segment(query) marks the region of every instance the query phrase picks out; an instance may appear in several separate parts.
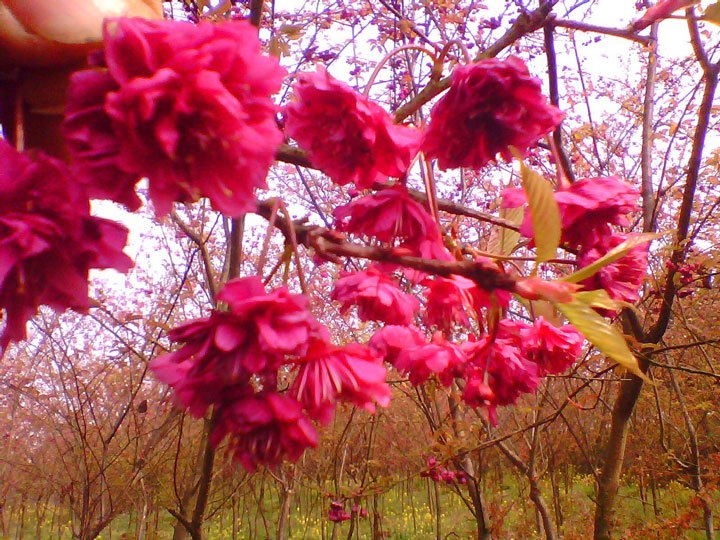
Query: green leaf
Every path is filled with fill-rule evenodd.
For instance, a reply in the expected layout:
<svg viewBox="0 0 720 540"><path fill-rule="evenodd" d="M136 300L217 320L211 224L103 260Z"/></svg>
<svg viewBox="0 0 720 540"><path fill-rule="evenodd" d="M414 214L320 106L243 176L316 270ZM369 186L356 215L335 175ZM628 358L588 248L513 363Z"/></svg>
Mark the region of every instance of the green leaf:
<svg viewBox="0 0 720 540"><path fill-rule="evenodd" d="M622 334L588 304L581 300L576 298L573 302L556 304L556 307L568 320L580 332L602 353L647 382L652 383L640 369L637 360L629 348Z"/></svg>
<svg viewBox="0 0 720 540"><path fill-rule="evenodd" d="M522 160L520 154L514 149L510 149L520 162L520 174L523 188L527 196L536 246L537 262L543 262L555 258L560 241L561 233L561 221L559 209L554 196L552 185L538 173L526 166Z"/></svg>
<svg viewBox="0 0 720 540"><path fill-rule="evenodd" d="M591 307L606 309L615 311L620 309L620 303L612 299L604 289L598 289L600 290L584 291L578 292L574 294L575 299Z"/></svg>
<svg viewBox="0 0 720 540"><path fill-rule="evenodd" d="M499 226L494 231L488 245L487 251L491 253L496 253L500 255L511 255L517 245L520 235L518 231ZM524 208L518 208L500 209L500 217L513 224L519 226L522 222L524 214Z"/></svg>
<svg viewBox="0 0 720 540"><path fill-rule="evenodd" d="M711 4L705 11L703 16L703 20L705 20L714 24L720 25L720 0L714 4Z"/></svg>
<svg viewBox="0 0 720 540"><path fill-rule="evenodd" d="M605 255L591 264L563 278L562 280L574 283L579 282L590 277L602 268L620 259L625 256L634 248L650 241L664 235L655 233L644 233L632 236L606 253Z"/></svg>

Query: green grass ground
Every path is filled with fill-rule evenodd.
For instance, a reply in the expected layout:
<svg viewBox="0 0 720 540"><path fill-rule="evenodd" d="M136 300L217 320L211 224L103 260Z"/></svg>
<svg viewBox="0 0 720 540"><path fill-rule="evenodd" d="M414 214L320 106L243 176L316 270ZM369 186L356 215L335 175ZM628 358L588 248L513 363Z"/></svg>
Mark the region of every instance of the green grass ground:
<svg viewBox="0 0 720 540"><path fill-rule="evenodd" d="M657 517L651 501L643 504L637 486L624 486L619 493L617 518L624 538L670 538L705 539L699 519L690 519L690 528L679 530L671 528L691 507L692 492L678 483L672 483L658 490ZM412 484L412 488L398 487L379 499L379 509L386 538L400 540L408 539L419 540L435 538L435 520L433 511L428 504L429 486L423 481ZM511 477L498 484L487 487L486 504L494 526L494 539L538 538L534 506L527 500L527 488ZM591 477L575 476L569 492L560 494L564 517L559 537L570 540L587 538L591 532L593 505L593 482ZM333 524L326 519L328 499L302 493L291 513L290 538L311 540L330 538ZM259 512L257 503L248 501L244 513L239 508L235 527L236 537L243 539L270 538L274 536L278 516L276 495L268 490L263 502L264 516ZM445 486L440 486L443 538L458 539L472 538L475 525L470 513L458 496ZM71 538L69 519L57 519L52 534L48 515L37 531L37 517L29 507L25 516L25 525L22 531L18 530L18 516L11 516L5 509L4 520L6 533L3 538L13 539L20 538L62 539ZM99 538L106 540L136 538L137 530L136 516L122 515ZM226 512L214 516L206 528L207 538L213 540L230 539L233 535L232 514ZM149 519L147 539L172 539L173 518L162 510L158 515L156 536L154 516ZM371 538L372 516L358 520L354 538L363 539ZM338 538L346 540L350 525L346 522L339 525ZM544 485L544 495L552 513L552 503L549 485ZM720 493L715 493L713 506L716 516L720 511ZM371 501L363 501L363 505L371 509Z"/></svg>

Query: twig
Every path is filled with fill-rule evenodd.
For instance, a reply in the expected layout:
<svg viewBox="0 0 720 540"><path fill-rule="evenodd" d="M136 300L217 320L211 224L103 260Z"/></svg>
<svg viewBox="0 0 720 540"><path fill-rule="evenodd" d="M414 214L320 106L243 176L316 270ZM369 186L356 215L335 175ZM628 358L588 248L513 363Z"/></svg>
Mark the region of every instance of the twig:
<svg viewBox="0 0 720 540"><path fill-rule="evenodd" d="M548 23L543 27L545 48L548 67L548 78L550 100L553 106L559 107L559 93L558 82L557 61L554 43L554 32L552 24ZM570 183L574 183L575 178L570 161L563 147L561 126L559 124L552 133L552 141L554 144L554 149L557 154L558 162L557 164L564 176Z"/></svg>
<svg viewBox="0 0 720 540"><path fill-rule="evenodd" d="M552 22L553 26L603 34L609 35L635 41L642 44L647 45L651 42L652 37L639 35L631 30L625 29L612 28L594 25L582 22L569 20L556 19Z"/></svg>

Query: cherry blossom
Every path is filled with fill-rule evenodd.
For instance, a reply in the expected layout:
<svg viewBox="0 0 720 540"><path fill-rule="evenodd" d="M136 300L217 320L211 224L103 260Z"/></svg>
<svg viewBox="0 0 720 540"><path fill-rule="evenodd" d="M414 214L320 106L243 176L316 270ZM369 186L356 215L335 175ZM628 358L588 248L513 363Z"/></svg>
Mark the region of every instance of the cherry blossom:
<svg viewBox="0 0 720 540"><path fill-rule="evenodd" d="M428 157L437 158L440 169L464 167L479 168L496 159L497 153L507 160L511 159L510 146L516 147L522 154L538 142L542 136L551 131L560 123L564 115L542 95L540 80L530 75L524 62L517 57L511 56L506 59L488 59L456 67L452 75L451 87L432 109L430 123L421 147Z"/></svg>
<svg viewBox="0 0 720 540"><path fill-rule="evenodd" d="M336 281L331 298L341 303L341 312L345 312L353 305L357 305L359 318L364 321L375 320L395 325L406 325L412 322L415 313L419 307L419 301L413 296L400 290L395 282L376 266L370 266L366 270L345 274Z"/></svg>
<svg viewBox="0 0 720 540"><path fill-rule="evenodd" d="M254 189L265 187L265 177L283 137L275 122L276 107L270 96L279 90L285 72L275 58L263 55L256 29L244 21L193 24L175 21L154 21L135 18L106 19L104 27L104 51L92 57L93 69L78 71L71 79L63 131L79 177L88 186L91 196L116 200L134 211L141 205L134 186L142 176L149 178L149 194L158 216L168 214L174 202L191 202L208 196L216 209L230 216L239 216L255 207Z"/></svg>
<svg viewBox="0 0 720 540"><path fill-rule="evenodd" d="M229 446L234 457L250 472L254 472L260 464L275 468L284 458L295 462L306 449L317 445L318 435L310 420L303 413L300 404L290 397L271 392L248 396L234 401L219 410L215 426L211 434L211 443L216 446L227 436L229 440Z"/></svg>
<svg viewBox="0 0 720 540"><path fill-rule="evenodd" d="M359 188L371 188L375 182L383 182L388 176L397 177L404 175L419 148L421 133L415 129L394 124L390 115L379 106L345 84L331 77L324 68L320 67L314 72L301 74L294 86L294 99L285 109L285 129L287 134L298 142L300 146L308 151L311 162L340 186L353 182Z"/></svg>
<svg viewBox="0 0 720 540"><path fill-rule="evenodd" d="M88 276L90 268L112 268L125 272L132 266L132 261L122 252L129 231L117 223L90 215L90 204L86 193L63 163L40 152L32 154L18 152L5 141L0 141L0 308L5 310L4 328L0 332L0 352L11 342L24 339L26 335L25 323L35 315L40 305L47 305L59 311L70 308L82 312L89 309Z"/></svg>

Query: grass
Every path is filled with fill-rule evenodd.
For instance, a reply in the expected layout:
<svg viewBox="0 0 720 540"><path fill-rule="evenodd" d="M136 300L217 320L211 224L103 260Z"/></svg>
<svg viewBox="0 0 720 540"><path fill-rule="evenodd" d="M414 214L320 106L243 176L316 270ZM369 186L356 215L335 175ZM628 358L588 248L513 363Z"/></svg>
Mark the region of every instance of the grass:
<svg viewBox="0 0 720 540"><path fill-rule="evenodd" d="M627 538L672 538L705 539L698 518L691 520L689 528L674 532L669 525L688 511L694 493L676 481L658 489L657 516L651 502L642 503L637 485L626 485L621 488L618 498L618 530ZM433 488L421 480L409 486L399 486L379 498L378 510L381 517L382 529L390 539L435 539L435 520L433 510L428 503ZM538 538L535 510L527 497L527 487L513 477L506 477L499 483L486 487L485 502L493 528L493 539ZM559 537L569 540L584 539L591 535L594 487L592 477L576 475L567 492L561 491L560 500L564 518ZM325 518L329 499L301 491L292 510L289 531L291 539L330 539L333 524ZM244 509L239 509L235 527L238 539L272 538L275 534L279 506L275 492L266 489L263 501L264 517L258 510L257 502L248 496ZM12 514L12 507L5 510L5 538L38 538L45 539L71 539L70 524L67 515L57 520L51 532L48 515L37 529L38 517L28 504L22 532L18 530L19 516ZM474 518L459 497L446 486L440 486L442 529L444 538L472 538L475 528ZM106 540L136 538L137 518L127 514L118 517L99 538ZM220 540L232 538L232 514L228 511L216 514L206 525L207 539ZM174 520L167 512L159 511L156 530L153 514L149 521L147 539L171 539ZM372 508L368 508L371 512L369 517L358 520L354 538L363 539L372 538ZM347 539L350 524L346 522L338 525L338 539ZM546 502L554 518L550 486L542 485ZM714 493L713 508L716 514L720 509L720 493ZM363 501L364 506L371 506L371 501Z"/></svg>

